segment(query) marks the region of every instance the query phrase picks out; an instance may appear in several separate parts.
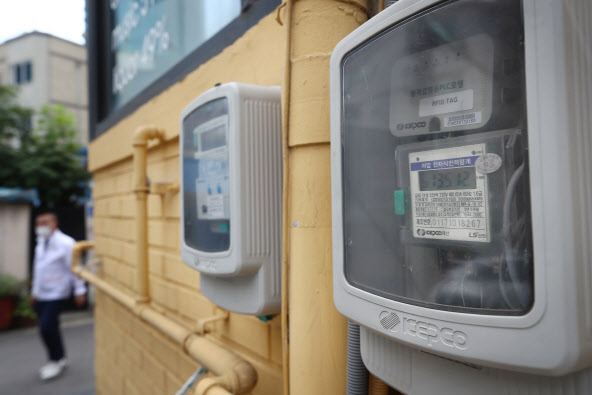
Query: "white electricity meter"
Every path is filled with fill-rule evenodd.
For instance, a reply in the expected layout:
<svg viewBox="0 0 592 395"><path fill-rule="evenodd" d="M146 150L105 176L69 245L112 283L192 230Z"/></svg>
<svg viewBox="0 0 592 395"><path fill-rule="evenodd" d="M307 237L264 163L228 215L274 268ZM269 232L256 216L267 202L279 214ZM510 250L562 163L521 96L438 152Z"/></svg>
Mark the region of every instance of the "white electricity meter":
<svg viewBox="0 0 592 395"><path fill-rule="evenodd" d="M228 83L217 86L201 95L185 108L181 115L180 134L180 167L182 175L181 194L181 257L186 264L200 271L200 289L202 294L224 309L245 314L271 314L279 312L281 301L281 207L282 171L280 87L265 87L236 83Z"/></svg>
<svg viewBox="0 0 592 395"><path fill-rule="evenodd" d="M334 289L334 304L343 315L361 325L361 353L368 370L400 391L411 394L535 393L592 394L592 227L592 172L588 162L592 148L592 73L592 9L586 0L400 0L361 26L336 46L331 59L331 123Z"/></svg>

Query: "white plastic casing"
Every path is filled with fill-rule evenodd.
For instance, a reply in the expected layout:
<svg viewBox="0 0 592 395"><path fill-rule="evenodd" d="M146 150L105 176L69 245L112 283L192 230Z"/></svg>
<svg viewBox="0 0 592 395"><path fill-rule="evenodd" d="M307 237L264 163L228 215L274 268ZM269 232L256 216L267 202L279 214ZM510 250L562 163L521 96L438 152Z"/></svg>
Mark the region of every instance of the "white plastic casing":
<svg viewBox="0 0 592 395"><path fill-rule="evenodd" d="M361 348L364 361L371 372L405 393L420 394L498 393L567 394L590 393L592 380L589 368L592 362L592 191L592 166L588 163L592 150L592 34L592 6L588 0L523 0L525 40L527 113L529 134L529 158L534 259L534 306L525 316L491 316L436 310L395 301L353 287L344 276L344 245L342 156L341 61L350 51L385 29L443 1L433 0L401 0L362 25L337 45L331 59L331 128L334 301L337 308L344 316L361 325ZM544 379L530 374L562 377ZM386 330L381 323L381 319L388 320Z"/></svg>
<svg viewBox="0 0 592 395"><path fill-rule="evenodd" d="M204 252L186 245L184 217L185 207L185 191L181 182L181 258L187 265L200 271L200 285L201 293L220 307L234 312L257 315L279 313L281 303L281 216L282 162L280 92L280 87L266 87L237 83L227 83L208 90L193 101L182 111L180 131L181 175L185 174L183 155L183 120L200 106L221 98L226 98L228 103L227 134L229 185L230 193L229 203L230 221L230 244L227 250L219 252ZM225 219L229 215L225 207Z"/></svg>

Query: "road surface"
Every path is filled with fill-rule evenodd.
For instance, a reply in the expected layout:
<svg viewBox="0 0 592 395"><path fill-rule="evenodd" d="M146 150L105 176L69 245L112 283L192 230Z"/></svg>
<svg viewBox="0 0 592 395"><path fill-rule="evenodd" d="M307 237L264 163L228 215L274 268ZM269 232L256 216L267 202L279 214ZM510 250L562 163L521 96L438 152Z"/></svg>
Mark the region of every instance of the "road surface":
<svg viewBox="0 0 592 395"><path fill-rule="evenodd" d="M21 395L25 394L46 395L94 395L94 370L93 366L94 354L94 334L92 317L87 313L71 313L62 316L62 329L69 365L63 375L56 379L43 383L38 376L38 370L46 361L46 354L36 328L4 332L0 332L0 395Z"/></svg>

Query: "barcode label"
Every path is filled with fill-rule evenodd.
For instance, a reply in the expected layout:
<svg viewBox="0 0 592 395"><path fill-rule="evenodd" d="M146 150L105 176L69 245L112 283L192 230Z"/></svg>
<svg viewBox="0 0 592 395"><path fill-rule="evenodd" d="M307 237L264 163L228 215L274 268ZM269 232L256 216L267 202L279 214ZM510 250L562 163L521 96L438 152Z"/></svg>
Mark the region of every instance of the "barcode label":
<svg viewBox="0 0 592 395"><path fill-rule="evenodd" d="M456 115L446 116L444 118L443 127L446 128L477 124L481 123L482 119L482 112L476 112Z"/></svg>

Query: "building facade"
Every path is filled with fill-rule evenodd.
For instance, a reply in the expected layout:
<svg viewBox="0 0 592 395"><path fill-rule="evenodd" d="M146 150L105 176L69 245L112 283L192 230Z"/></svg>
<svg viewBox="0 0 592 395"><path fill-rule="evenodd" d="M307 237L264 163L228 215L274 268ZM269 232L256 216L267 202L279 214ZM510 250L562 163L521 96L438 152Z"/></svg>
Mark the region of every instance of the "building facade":
<svg viewBox="0 0 592 395"><path fill-rule="evenodd" d="M19 104L39 111L43 105L61 105L74 115L78 134L78 142L83 145L88 144L88 95L87 72L87 55L85 46L81 45L44 33L33 31L9 40L0 45L0 85L16 85L19 89Z"/></svg>
<svg viewBox="0 0 592 395"><path fill-rule="evenodd" d="M227 1L224 7L208 2L177 1L149 2L88 0L91 128L89 150L89 168L93 174L95 254L100 260L97 280L117 296L99 289L96 300L96 389L99 394L152 394L175 393L200 365L184 349L188 342L169 336L151 321L156 313L180 331L199 331L202 320L218 316L227 317L210 323L204 339L248 362L256 371L256 385L247 392L255 394L344 394L346 385L347 321L334 309L332 289L329 93L329 60L335 44L374 14L379 2L323 0L292 0ZM268 86L281 86L283 111L283 280L282 313L270 318L231 313L227 316L200 293L198 272L185 265L180 259L180 195L174 186L179 184L179 122L182 109L198 96L218 83L239 82ZM147 251L138 251L139 236L137 227L138 190L134 185L134 132L153 127L163 132L161 142L149 142L146 175L151 183L171 186L158 191L154 187L147 197ZM231 393L224 385L215 385L203 393ZM147 264L147 290L138 275ZM149 318L131 307L137 303L151 313Z"/></svg>

